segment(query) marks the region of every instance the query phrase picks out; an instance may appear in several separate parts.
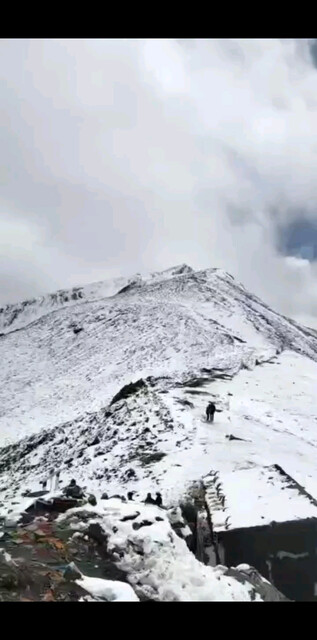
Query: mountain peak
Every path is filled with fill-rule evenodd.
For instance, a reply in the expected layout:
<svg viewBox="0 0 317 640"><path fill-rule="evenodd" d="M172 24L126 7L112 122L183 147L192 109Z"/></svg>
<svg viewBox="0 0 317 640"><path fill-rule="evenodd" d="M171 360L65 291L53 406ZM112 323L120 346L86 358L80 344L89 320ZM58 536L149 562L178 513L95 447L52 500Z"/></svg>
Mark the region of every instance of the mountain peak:
<svg viewBox="0 0 317 640"><path fill-rule="evenodd" d="M189 274L194 272L194 269L185 263L182 264L174 266L162 271L161 273L164 274L171 273L169 274L176 275Z"/></svg>

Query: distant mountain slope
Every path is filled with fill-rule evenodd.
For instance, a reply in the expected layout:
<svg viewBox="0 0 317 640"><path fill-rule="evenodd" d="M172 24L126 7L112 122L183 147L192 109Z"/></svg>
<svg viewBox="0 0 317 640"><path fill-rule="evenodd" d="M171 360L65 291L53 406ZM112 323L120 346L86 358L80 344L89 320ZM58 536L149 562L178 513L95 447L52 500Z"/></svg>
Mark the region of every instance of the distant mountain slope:
<svg viewBox="0 0 317 640"><path fill-rule="evenodd" d="M53 311L76 304L80 301L92 300L96 298L109 297L116 293L129 282L129 278L119 278L108 281L95 283L91 285L62 290L36 298L27 300L20 303L6 305L0 309L0 332L7 333L19 329L48 314Z"/></svg>
<svg viewBox="0 0 317 640"><path fill-rule="evenodd" d="M192 272L192 269L186 265L182 265L160 272L156 272L143 275L137 274L131 277L119 277L82 286L73 287L69 289L64 289L35 298L26 300L18 303L6 305L0 309L0 333L7 333L19 329L48 314L59 309L77 304L80 302L91 301L113 296L125 287L132 283L153 281L158 278L160 280L178 275Z"/></svg>
<svg viewBox="0 0 317 640"><path fill-rule="evenodd" d="M21 311L20 320L25 325L0 337L0 357L3 364L0 370L0 441L15 440L28 434L75 418L88 411L97 411L106 405L121 386L140 377L169 375L176 380L198 374L204 369L220 368L234 374L243 367L253 367L257 360L265 359L284 349L290 349L317 360L317 339L313 332L296 324L271 310L257 298L249 293L227 273L214 269L196 272L184 265L165 272L131 280L110 297L104 296L118 286L120 282L94 285L85 289L85 297L80 297L70 303L60 302L65 306L47 311L48 305L34 303L32 313L40 317L31 321L27 309ZM92 301L88 300L88 295L96 298Z"/></svg>

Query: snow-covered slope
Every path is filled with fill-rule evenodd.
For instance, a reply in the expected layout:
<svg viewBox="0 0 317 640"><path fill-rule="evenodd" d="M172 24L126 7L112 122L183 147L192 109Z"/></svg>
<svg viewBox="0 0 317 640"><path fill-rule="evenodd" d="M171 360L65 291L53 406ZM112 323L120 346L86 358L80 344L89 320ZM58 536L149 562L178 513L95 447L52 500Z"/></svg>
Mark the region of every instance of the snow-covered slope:
<svg viewBox="0 0 317 640"><path fill-rule="evenodd" d="M52 312L78 303L78 301L86 301L114 295L123 287L130 282L130 278L119 278L111 280L100 282L85 286L62 290L36 298L27 300L20 303L13 304L9 304L4 307L0 308L0 332L5 334L19 329Z"/></svg>
<svg viewBox="0 0 317 640"><path fill-rule="evenodd" d="M32 313L28 315L27 304L17 320L21 325L0 338L0 435L2 446L0 450L0 515L12 510L20 512L30 501L23 494L26 489L38 489L41 481L59 469L61 485L74 478L100 501L102 493L119 494L134 490L138 501L143 500L147 492L161 491L166 506L177 505L190 494L193 486L202 483L214 530L219 531L280 521L317 517L317 422L315 396L317 377L317 332L301 326L273 311L225 272L215 269L196 272L184 265L165 272L82 288L86 294L76 300L63 300L50 309L39 301L32 303ZM205 423L204 412L208 399L213 399L220 410L213 425Z"/></svg>
<svg viewBox="0 0 317 640"><path fill-rule="evenodd" d="M61 482L65 484L75 477L81 485L100 497L104 491L114 494L134 490L141 500L150 491L161 490L167 505L177 504L194 483L204 480L216 530L308 517L317 517L317 501L311 501L310 496L317 496L317 421L315 399L317 363L290 352L284 352L273 361L258 366L253 370L243 370L231 380L215 379L201 387L192 387L185 382L176 387L173 378L161 380L148 379L132 389L130 397L118 399L110 406L34 435L0 450L0 487L4 500L19 504L22 488L38 489L40 480L61 469ZM214 425L206 424L204 416L205 404L211 397L223 413L217 414ZM284 476L277 472L274 465L281 467L293 480L304 488L304 493L296 485L288 487ZM220 493L215 488L219 482L223 485Z"/></svg>
<svg viewBox="0 0 317 640"><path fill-rule="evenodd" d="M125 287L131 283L140 283L153 282L158 279L161 280L173 277L173 276L192 272L192 269L186 265L181 265L164 271L145 274L136 274L131 277L119 277L86 285L61 290L35 298L13 304L8 304L0 309L0 334L5 334L22 328L30 324L34 321L54 311L82 302L91 301L113 296Z"/></svg>
<svg viewBox="0 0 317 640"><path fill-rule="evenodd" d="M276 351L288 348L317 360L317 339L313 331L298 326L271 310L234 281L232 277L218 270L195 272L183 266L163 274L133 281L111 297L103 297L105 291L100 284L93 291L102 297L92 301L82 299L45 314L21 328L0 337L0 357L2 364L0 371L0 438L3 443L80 416L87 411L97 411L108 403L121 386L141 377L152 376L157 377L169 375L175 380L199 374L202 370L219 368L235 373L245 366L252 367L256 362L274 355ZM33 313L41 313L40 305Z"/></svg>

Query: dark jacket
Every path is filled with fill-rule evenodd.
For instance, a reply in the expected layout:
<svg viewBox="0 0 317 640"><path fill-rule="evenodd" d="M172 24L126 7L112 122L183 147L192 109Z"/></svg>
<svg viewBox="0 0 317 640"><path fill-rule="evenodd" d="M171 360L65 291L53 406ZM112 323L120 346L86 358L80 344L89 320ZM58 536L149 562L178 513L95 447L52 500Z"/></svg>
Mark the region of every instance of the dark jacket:
<svg viewBox="0 0 317 640"><path fill-rule="evenodd" d="M214 404L215 403L210 402L207 407L206 410L207 415L212 414L214 414L216 410L216 408Z"/></svg>
<svg viewBox="0 0 317 640"><path fill-rule="evenodd" d="M157 506L162 506L162 497L160 493L158 492L157 491L156 496L155 502Z"/></svg>

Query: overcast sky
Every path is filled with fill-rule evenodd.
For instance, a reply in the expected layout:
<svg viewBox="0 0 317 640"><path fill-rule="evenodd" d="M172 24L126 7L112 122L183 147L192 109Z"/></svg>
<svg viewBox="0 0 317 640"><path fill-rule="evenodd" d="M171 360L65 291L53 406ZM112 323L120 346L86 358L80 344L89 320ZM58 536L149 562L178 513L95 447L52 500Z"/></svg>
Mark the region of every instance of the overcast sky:
<svg viewBox="0 0 317 640"><path fill-rule="evenodd" d="M57 289L139 271L163 269L184 262L195 268L223 267L276 309L317 328L317 47L313 40L11 40L0 41L1 91L1 143L0 304L13 302Z"/></svg>

